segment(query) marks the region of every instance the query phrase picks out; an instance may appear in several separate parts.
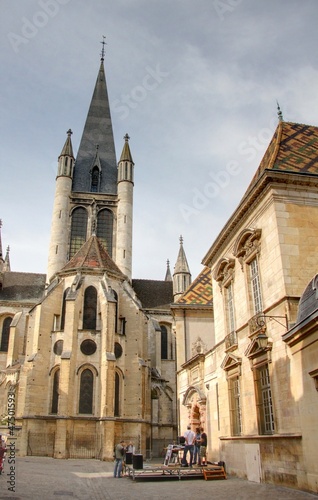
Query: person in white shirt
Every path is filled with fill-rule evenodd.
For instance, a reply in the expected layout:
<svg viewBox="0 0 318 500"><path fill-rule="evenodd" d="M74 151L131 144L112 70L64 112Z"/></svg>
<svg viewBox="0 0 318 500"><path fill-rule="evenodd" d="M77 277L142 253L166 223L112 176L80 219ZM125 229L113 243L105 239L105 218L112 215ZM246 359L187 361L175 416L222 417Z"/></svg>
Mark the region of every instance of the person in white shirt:
<svg viewBox="0 0 318 500"><path fill-rule="evenodd" d="M187 455L189 451L190 453L190 461L189 466L192 467L193 455L194 450L195 434L191 429L191 425L188 425L186 430L184 434L185 442L184 454L183 456L182 463L185 465L187 462Z"/></svg>

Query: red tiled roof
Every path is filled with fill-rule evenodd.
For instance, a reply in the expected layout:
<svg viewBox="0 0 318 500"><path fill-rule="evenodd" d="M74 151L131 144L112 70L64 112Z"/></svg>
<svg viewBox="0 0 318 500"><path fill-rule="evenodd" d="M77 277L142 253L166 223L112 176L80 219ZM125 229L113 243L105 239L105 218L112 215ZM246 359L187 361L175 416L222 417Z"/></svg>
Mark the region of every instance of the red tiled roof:
<svg viewBox="0 0 318 500"><path fill-rule="evenodd" d="M89 269L98 269L107 271L124 277L124 275L109 255L99 239L94 235L88 239L80 249L63 268L62 271L65 271L82 268Z"/></svg>

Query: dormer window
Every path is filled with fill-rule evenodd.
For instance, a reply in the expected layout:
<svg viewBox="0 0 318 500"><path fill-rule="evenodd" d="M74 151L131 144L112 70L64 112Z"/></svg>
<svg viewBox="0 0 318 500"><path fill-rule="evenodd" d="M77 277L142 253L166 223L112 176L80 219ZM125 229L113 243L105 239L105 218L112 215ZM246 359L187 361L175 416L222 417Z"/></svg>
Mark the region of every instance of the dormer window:
<svg viewBox="0 0 318 500"><path fill-rule="evenodd" d="M95 166L92 171L91 176L91 192L98 192L99 190L99 180L100 174L99 170L97 166Z"/></svg>

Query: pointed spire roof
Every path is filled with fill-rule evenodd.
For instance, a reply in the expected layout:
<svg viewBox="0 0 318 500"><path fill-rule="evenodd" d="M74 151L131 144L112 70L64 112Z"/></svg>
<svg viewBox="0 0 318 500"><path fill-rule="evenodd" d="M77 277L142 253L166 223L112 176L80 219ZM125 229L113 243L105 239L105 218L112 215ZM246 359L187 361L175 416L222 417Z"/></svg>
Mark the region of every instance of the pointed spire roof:
<svg viewBox="0 0 318 500"><path fill-rule="evenodd" d="M129 145L129 140L130 138L127 132L126 135L124 137L125 142L123 148L120 159L120 163L122 161L128 161L134 164L131 153Z"/></svg>
<svg viewBox="0 0 318 500"><path fill-rule="evenodd" d="M74 158L72 145L71 136L73 132L70 128L67 132L67 138L61 152L60 156L70 156Z"/></svg>
<svg viewBox="0 0 318 500"><path fill-rule="evenodd" d="M10 248L8 245L6 252L6 256L4 262L3 271L10 272L11 270L9 254L10 250Z"/></svg>
<svg viewBox="0 0 318 500"><path fill-rule="evenodd" d="M96 146L99 145L99 155L102 171L100 189L100 193L117 194L117 166L114 141L109 103L105 75L103 57L102 57L98 74L92 98L88 112L75 164L73 182L73 192L90 192L90 177L89 173L96 153Z"/></svg>
<svg viewBox="0 0 318 500"><path fill-rule="evenodd" d="M183 238L184 237L180 236L180 246L176 264L175 265L174 270L174 274L180 273L184 273L191 274L190 271L185 253L183 246Z"/></svg>
<svg viewBox="0 0 318 500"><path fill-rule="evenodd" d="M170 263L168 259L167 262L167 268L165 277L165 281L172 281L172 277L170 269Z"/></svg>
<svg viewBox="0 0 318 500"><path fill-rule="evenodd" d="M95 235L92 235L83 245L80 249L63 268L61 272L73 270L77 272L80 270L99 270L104 273L105 272L115 275L123 280L125 276L121 271L109 255L105 248L100 241Z"/></svg>

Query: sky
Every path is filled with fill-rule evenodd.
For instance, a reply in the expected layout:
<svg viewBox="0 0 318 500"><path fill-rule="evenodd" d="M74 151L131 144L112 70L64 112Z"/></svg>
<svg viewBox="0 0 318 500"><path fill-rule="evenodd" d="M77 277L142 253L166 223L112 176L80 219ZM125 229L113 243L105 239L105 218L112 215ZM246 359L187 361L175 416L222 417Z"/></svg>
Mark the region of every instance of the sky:
<svg viewBox="0 0 318 500"><path fill-rule="evenodd" d="M318 0L115 0L0 0L0 64L0 139L1 183L0 213L3 252L10 245L11 271L46 273L57 164L57 160L66 138L66 131L71 127L73 147L76 156L100 63L103 36L105 36L105 69L117 157L121 154L124 134L128 133L135 168L132 278L164 280L168 259L172 273L177 258L181 234L193 280L203 268L202 260L243 196L262 158L278 124L277 101L286 121L318 126Z"/></svg>

